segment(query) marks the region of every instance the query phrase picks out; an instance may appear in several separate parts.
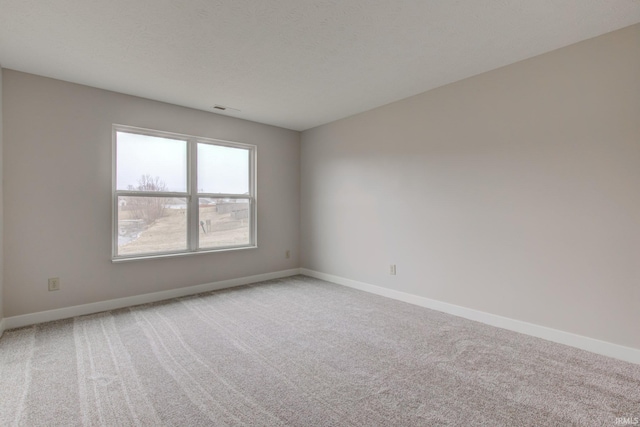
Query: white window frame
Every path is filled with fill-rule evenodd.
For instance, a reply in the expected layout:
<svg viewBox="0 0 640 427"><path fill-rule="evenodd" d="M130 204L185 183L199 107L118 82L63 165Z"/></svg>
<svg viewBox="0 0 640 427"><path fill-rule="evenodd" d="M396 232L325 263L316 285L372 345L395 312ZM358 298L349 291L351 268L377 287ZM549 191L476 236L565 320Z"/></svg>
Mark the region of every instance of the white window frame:
<svg viewBox="0 0 640 427"><path fill-rule="evenodd" d="M257 166L256 161L257 149L255 145L155 130L124 125L114 124L112 128L112 262L170 257L235 250L257 248L257 205L256 184ZM126 190L117 190L117 132L124 132L186 141L187 157L187 192L169 192ZM187 249L174 251L133 254L127 255L118 255L118 196L186 198L187 202ZM199 143L245 149L249 151L249 194L211 193L198 193L197 188L197 158L198 152L197 148ZM199 198L249 199L249 244L199 249Z"/></svg>

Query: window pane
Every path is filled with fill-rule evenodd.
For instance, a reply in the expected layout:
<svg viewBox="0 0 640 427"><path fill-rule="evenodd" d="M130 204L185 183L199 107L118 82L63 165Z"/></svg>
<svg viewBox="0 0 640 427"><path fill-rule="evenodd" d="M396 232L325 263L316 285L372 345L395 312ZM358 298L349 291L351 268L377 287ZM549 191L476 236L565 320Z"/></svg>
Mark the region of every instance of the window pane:
<svg viewBox="0 0 640 427"><path fill-rule="evenodd" d="M118 196L118 240L117 255L149 254L154 253L187 250L187 198L134 197Z"/></svg>
<svg viewBox="0 0 640 427"><path fill-rule="evenodd" d="M250 218L250 206L249 199L199 198L199 248L211 248L237 246L244 246L250 244L250 234L249 230Z"/></svg>
<svg viewBox="0 0 640 427"><path fill-rule="evenodd" d="M202 143L198 143L198 178L198 192L205 193L249 194L249 150L240 148L235 148Z"/></svg>
<svg viewBox="0 0 640 427"><path fill-rule="evenodd" d="M164 191L181 192L187 192L187 145L186 141L117 131L116 135L117 141L117 190L124 190Z"/></svg>

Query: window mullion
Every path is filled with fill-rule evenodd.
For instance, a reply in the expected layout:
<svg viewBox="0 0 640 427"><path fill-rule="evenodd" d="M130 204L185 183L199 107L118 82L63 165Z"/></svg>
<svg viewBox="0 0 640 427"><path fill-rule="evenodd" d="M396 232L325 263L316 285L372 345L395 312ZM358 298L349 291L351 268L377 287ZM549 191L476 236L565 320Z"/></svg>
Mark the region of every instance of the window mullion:
<svg viewBox="0 0 640 427"><path fill-rule="evenodd" d="M178 198L183 198L188 197L189 194L184 192L171 192L149 191L127 190L116 190L115 192L116 196L123 197L155 197Z"/></svg>
<svg viewBox="0 0 640 427"><path fill-rule="evenodd" d="M256 181L257 179L256 148L250 151L249 160L249 190L251 198L250 201L250 218L251 222L250 231L250 241L251 245L257 245L257 196Z"/></svg>
<svg viewBox="0 0 640 427"><path fill-rule="evenodd" d="M188 187L189 194L188 223L188 245L190 251L196 251L198 247L198 240L199 236L198 231L198 206L197 183L197 141L191 138L188 142Z"/></svg>
<svg viewBox="0 0 640 427"><path fill-rule="evenodd" d="M252 197L251 194L237 194L217 193L198 193L199 198L205 198L228 199L247 199Z"/></svg>

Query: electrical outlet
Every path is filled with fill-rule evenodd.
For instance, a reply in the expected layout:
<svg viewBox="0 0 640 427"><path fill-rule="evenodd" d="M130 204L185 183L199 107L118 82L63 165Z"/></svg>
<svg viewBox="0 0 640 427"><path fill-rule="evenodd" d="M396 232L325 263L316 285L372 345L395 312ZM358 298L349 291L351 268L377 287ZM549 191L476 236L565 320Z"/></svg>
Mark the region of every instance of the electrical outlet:
<svg viewBox="0 0 640 427"><path fill-rule="evenodd" d="M286 250L285 255L286 259L290 259L290 250Z"/></svg>
<svg viewBox="0 0 640 427"><path fill-rule="evenodd" d="M396 275L396 266L397 265L393 264L391 266L390 264L389 274L392 275Z"/></svg>
<svg viewBox="0 0 640 427"><path fill-rule="evenodd" d="M58 278L49 278L48 281L48 290L51 291L55 291L60 290L60 279Z"/></svg>

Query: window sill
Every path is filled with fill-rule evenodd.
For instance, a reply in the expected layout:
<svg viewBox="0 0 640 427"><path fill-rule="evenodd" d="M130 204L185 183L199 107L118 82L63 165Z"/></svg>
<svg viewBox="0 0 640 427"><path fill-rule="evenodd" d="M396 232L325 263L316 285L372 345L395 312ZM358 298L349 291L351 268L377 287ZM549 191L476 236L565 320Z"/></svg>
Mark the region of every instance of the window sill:
<svg viewBox="0 0 640 427"><path fill-rule="evenodd" d="M207 254L225 252L238 251L252 249L257 249L257 245L250 246L247 246L215 249L203 250L188 252L166 253L158 254L152 254L136 256L118 257L111 258L111 263L119 263L135 261L158 259L175 258L187 256Z"/></svg>

